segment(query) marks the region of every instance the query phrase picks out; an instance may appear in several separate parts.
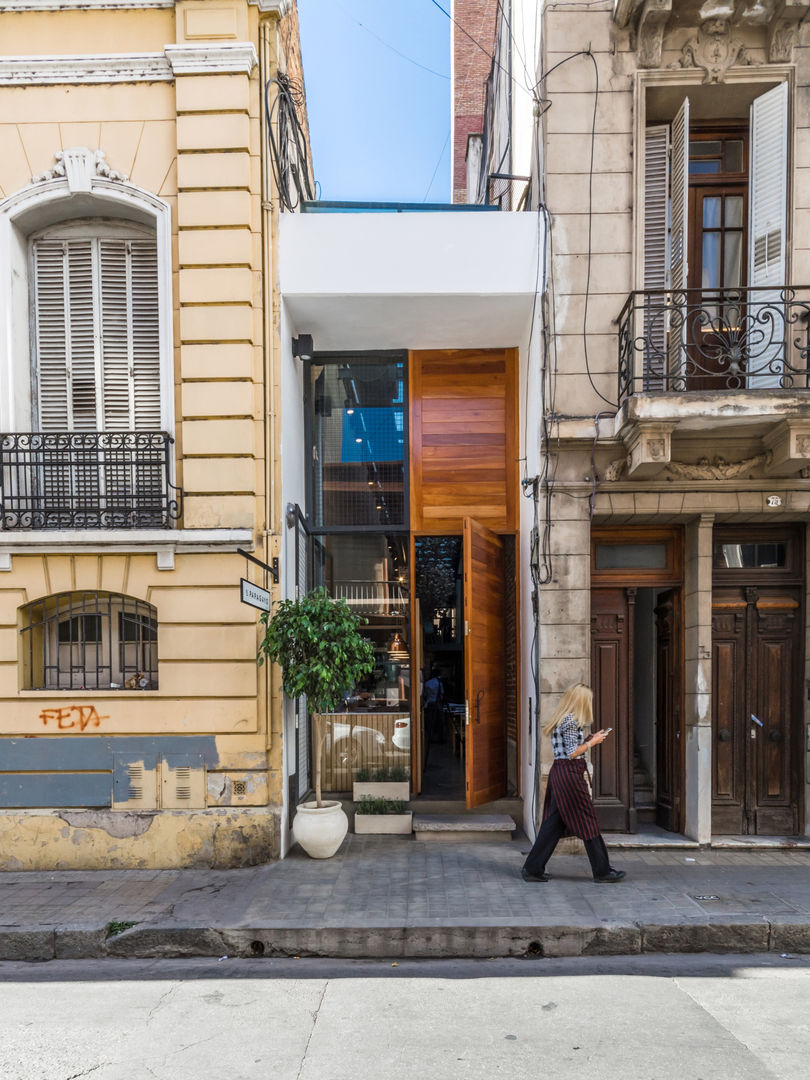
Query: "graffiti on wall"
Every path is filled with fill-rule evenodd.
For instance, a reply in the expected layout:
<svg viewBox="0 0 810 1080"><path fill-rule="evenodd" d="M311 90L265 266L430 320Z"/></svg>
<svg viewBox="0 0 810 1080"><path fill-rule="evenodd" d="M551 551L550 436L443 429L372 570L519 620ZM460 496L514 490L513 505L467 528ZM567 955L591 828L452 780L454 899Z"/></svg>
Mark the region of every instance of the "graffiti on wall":
<svg viewBox="0 0 810 1080"><path fill-rule="evenodd" d="M96 728L101 727L101 722L110 718L108 715L99 715L94 704L82 704L56 708L45 708L40 712L39 717L45 727L54 727L59 730L71 730L83 732L91 727Z"/></svg>

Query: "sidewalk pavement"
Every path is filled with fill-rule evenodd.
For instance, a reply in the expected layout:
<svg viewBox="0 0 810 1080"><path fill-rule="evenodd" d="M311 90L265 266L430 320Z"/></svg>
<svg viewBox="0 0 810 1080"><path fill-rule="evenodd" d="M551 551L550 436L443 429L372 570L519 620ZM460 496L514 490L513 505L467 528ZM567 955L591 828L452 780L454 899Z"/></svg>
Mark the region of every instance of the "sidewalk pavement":
<svg viewBox="0 0 810 1080"><path fill-rule="evenodd" d="M5 872L0 875L0 960L46 960L51 958L198 956L461 957L617 955L645 952L810 952L810 851L613 850L611 860L629 876L618 885L594 885L584 855L557 855L549 863L553 881L529 885L519 876L528 841L488 843L419 842L409 838L349 836L333 860L312 861L297 848L282 862L245 869L219 870Z"/></svg>

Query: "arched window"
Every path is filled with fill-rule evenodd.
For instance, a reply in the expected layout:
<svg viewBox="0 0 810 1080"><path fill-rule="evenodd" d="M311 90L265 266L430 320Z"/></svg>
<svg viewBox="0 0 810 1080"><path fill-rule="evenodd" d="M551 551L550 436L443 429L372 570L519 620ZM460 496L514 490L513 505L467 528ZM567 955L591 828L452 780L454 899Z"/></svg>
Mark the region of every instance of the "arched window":
<svg viewBox="0 0 810 1080"><path fill-rule="evenodd" d="M20 608L20 624L23 689L33 690L158 689L158 625L156 607L126 595L95 591L71 591L42 598Z"/></svg>

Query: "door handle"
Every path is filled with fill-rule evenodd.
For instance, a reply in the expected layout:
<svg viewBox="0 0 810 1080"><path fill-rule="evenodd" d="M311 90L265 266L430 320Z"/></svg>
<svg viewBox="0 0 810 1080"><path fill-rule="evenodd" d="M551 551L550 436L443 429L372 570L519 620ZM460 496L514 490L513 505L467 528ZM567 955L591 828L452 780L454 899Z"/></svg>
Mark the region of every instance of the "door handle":
<svg viewBox="0 0 810 1080"><path fill-rule="evenodd" d="M481 722L480 717L480 706L481 698L484 696L485 692L482 688L478 693L476 697L475 708L475 721L478 725Z"/></svg>
<svg viewBox="0 0 810 1080"><path fill-rule="evenodd" d="M727 729L720 729L718 732L718 740L722 742L726 742L731 740L731 732Z"/></svg>
<svg viewBox="0 0 810 1080"><path fill-rule="evenodd" d="M769 740L773 742L778 742L782 740L782 733L777 730L771 730L768 735Z"/></svg>

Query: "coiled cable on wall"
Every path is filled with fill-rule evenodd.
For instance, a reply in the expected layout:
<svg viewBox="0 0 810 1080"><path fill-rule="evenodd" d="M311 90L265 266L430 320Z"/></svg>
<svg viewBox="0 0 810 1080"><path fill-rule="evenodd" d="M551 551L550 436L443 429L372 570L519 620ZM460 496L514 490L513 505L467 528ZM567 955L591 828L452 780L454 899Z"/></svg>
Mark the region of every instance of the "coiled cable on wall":
<svg viewBox="0 0 810 1080"><path fill-rule="evenodd" d="M306 132L299 116L299 109L304 107L304 93L289 76L279 72L275 78L268 80L265 87L265 114L267 118L268 140L273 174L282 209L293 211L304 201L313 201L314 195ZM278 88L275 98L270 101L270 89L273 85Z"/></svg>

